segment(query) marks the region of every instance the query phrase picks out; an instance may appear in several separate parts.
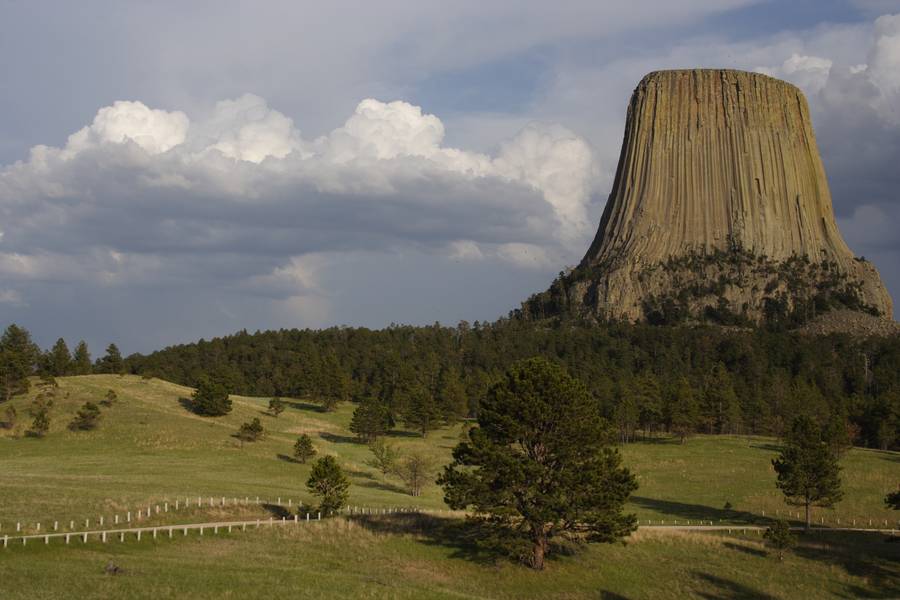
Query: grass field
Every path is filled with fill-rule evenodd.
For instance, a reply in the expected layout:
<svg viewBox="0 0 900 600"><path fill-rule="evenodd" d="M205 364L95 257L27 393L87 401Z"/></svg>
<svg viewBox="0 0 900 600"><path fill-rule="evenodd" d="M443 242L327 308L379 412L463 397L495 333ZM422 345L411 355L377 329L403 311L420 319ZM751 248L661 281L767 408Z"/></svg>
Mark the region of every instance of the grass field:
<svg viewBox="0 0 900 600"><path fill-rule="evenodd" d="M507 599L530 598L764 598L897 597L900 593L900 543L887 543L877 534L819 534L807 539L781 563L769 555L757 538L673 532L637 532L627 545L592 546L573 554L557 553L540 574L506 561L497 562L470 552L438 518L421 516L400 522L388 517L349 521L342 519L227 535L165 539L65 546L40 544L0 553L0 593L5 599L108 598L502 598ZM125 572L114 576L104 575L104 567L111 560Z"/></svg>
<svg viewBox="0 0 900 600"><path fill-rule="evenodd" d="M591 547L575 554L557 553L547 572L538 574L508 562L490 563L456 535L458 520L433 514L340 520L212 537L102 544L34 543L0 552L0 598L113 597L167 597L228 598L301 596L362 598L427 597L518 598L523 597L608 598L900 596L900 547L875 534L818 534L806 538L796 553L781 564L766 555L759 539L677 532L639 532L625 545ZM27 532L58 519L65 530L69 521L106 517L188 496L255 498L312 501L304 486L310 468L289 459L296 436L308 432L320 452L336 455L352 481L350 504L361 506L417 506L431 510L445 508L436 485L416 499L365 464L370 452L346 430L353 408L348 404L329 414L308 403L294 400L278 419L264 414L268 399L233 397L234 411L221 419L195 416L179 400L192 391L170 383L127 376L86 376L60 379L51 415L53 427L44 440L25 436L27 406L39 389L13 401L21 417L19 429L0 432L0 536L21 520ZM775 488L770 462L776 451L774 439L699 435L683 445L671 439L640 442L622 448L624 459L641 483L629 507L642 520L752 522L789 510ZM869 518L896 523L897 516L883 507L883 496L900 482L900 454L854 449L844 459L845 498L834 511L815 511L830 522L867 524ZM437 465L445 463L461 433L459 425L421 436L404 430L390 436L401 450L427 453ZM270 516L275 507L251 506L184 509L143 520L142 525ZM104 411L97 431L71 433L65 426L85 400L100 401L111 388L120 399ZM259 416L269 433L263 441L241 445L232 435L240 423ZM113 559L126 573L111 578L101 571Z"/></svg>
<svg viewBox="0 0 900 600"><path fill-rule="evenodd" d="M432 485L419 498L408 496L398 480L386 479L365 463L370 454L366 446L355 441L347 427L354 406L347 404L328 414L315 405L294 400L278 419L264 414L268 399L233 397L234 412L221 418L197 417L178 401L192 391L170 383L131 376L92 376L60 378L52 414L51 430L43 440L20 435L30 423L26 408L38 389L13 401L20 415L20 432L0 430L0 458L3 472L0 487L0 532L7 531L11 522L66 521L116 514L136 507L187 496L288 498L312 502L304 487L310 467L290 461L293 443L301 432L310 434L320 453L336 454L352 481L350 504L369 506L417 506L434 509L444 508L440 489ZM777 451L772 439L731 436L697 436L683 445L671 439L631 444L622 448L625 462L636 474L640 485L630 507L642 520L698 520L748 522L798 509L786 506L775 487L770 461ZM883 496L900 482L900 453L853 449L844 459L845 499L833 510L816 510L816 517L844 524L869 520L896 522L897 516L883 506ZM429 454L437 465L446 463L460 436L459 425L430 433L425 439L412 432L398 431L389 438L403 451ZM89 432L70 432L65 426L85 400L100 401L109 389L116 390L119 400L104 410L99 429ZM232 436L240 423L259 416L268 433L264 440L243 446Z"/></svg>

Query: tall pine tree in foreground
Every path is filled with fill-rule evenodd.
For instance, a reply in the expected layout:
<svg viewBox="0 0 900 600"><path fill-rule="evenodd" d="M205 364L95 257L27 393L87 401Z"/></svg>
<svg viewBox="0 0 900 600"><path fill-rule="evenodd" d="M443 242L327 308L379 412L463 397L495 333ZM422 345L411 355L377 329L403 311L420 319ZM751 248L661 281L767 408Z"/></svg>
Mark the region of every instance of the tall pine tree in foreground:
<svg viewBox="0 0 900 600"><path fill-rule="evenodd" d="M780 454L772 463L777 475L777 487L782 490L789 504L805 507L805 521L806 529L810 529L811 519L810 511L812 506L831 507L842 498L840 471L837 457L817 424L808 417L802 416L795 419L785 440L785 444Z"/></svg>
<svg viewBox="0 0 900 600"><path fill-rule="evenodd" d="M623 514L624 503L637 486L632 474L621 465L621 458L617 450L609 446L610 431L600 416L598 403L582 383L574 379L561 367L540 357L516 363L488 392L479 409L477 426L470 431L469 440L459 444L453 451L454 462L447 466L439 480L445 491L445 500L453 509L470 509L476 518L492 532L490 539L526 559L533 569L542 569L553 538L564 534L589 542L611 542L621 539L635 529L635 516Z"/></svg>

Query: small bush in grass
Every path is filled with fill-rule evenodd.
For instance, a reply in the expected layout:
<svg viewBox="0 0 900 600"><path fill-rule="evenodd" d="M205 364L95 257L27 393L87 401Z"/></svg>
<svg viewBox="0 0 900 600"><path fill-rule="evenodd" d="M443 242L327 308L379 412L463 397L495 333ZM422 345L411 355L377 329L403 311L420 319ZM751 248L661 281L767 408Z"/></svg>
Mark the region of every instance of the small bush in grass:
<svg viewBox="0 0 900 600"><path fill-rule="evenodd" d="M107 407L111 406L117 399L117 395L115 391L111 389L109 389L106 394L103 400L101 400L100 404Z"/></svg>
<svg viewBox="0 0 900 600"><path fill-rule="evenodd" d="M86 402L78 411L73 419L68 426L70 430L77 431L82 431L95 429L99 423L100 417L100 408L92 402Z"/></svg>
<svg viewBox="0 0 900 600"><path fill-rule="evenodd" d="M779 560L783 560L786 552L797 544L796 536L791 531L788 523L784 520L778 520L767 529L764 534L764 538L769 546L775 550Z"/></svg>
<svg viewBox="0 0 900 600"><path fill-rule="evenodd" d="M265 432L259 418L254 418L252 421L243 423L239 428L236 435L241 442L241 448L244 442L253 442L262 438Z"/></svg>
<svg viewBox="0 0 900 600"><path fill-rule="evenodd" d="M278 397L273 397L269 402L268 411L272 416L277 417L284 411L286 407L286 403L282 399Z"/></svg>
<svg viewBox="0 0 900 600"><path fill-rule="evenodd" d="M28 434L34 437L43 438L49 430L50 424L49 407L44 406L33 413L34 418Z"/></svg>
<svg viewBox="0 0 900 600"><path fill-rule="evenodd" d="M2 425L4 429L12 429L15 427L17 420L17 412L14 406L8 406L5 411L5 419Z"/></svg>

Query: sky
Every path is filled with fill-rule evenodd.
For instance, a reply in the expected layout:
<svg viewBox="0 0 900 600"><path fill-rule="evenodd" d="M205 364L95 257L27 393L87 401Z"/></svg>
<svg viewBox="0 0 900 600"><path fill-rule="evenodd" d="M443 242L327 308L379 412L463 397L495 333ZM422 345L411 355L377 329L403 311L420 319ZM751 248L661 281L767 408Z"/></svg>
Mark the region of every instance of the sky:
<svg viewBox="0 0 900 600"><path fill-rule="evenodd" d="M594 235L614 176L629 95L645 73L662 68L723 67L763 72L799 85L808 97L840 229L853 251L875 263L895 300L900 293L900 0L632 0L628 3L584 0L319 2L285 1L0 1L0 324L19 323L45 348L62 336L72 345L84 338L96 357L112 341L126 353L150 351L174 344L255 329L494 321L543 288L564 268L578 263Z"/></svg>

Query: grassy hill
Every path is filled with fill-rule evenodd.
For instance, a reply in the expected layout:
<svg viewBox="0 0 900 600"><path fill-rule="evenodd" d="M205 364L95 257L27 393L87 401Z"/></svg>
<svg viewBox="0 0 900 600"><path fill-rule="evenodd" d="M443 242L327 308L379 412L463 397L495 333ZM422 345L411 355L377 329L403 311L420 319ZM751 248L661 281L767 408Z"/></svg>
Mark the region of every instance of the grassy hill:
<svg viewBox="0 0 900 600"><path fill-rule="evenodd" d="M459 520L434 512L430 515L369 517L198 538L64 546L59 542L0 550L0 598L109 597L226 597L483 598L608 598L900 596L900 544L889 544L875 534L818 534L804 539L798 551L781 564L766 555L759 537L642 531L624 545L594 547L575 553L557 552L546 573L534 573L513 564L478 555L458 533ZM40 389L13 400L20 415L19 430L0 430L0 534L9 533L17 520L32 530L36 522L94 519L189 496L286 498L312 502L304 486L310 467L288 460L297 435L308 432L321 454L335 454L352 479L351 505L445 508L436 485L416 499L365 464L370 452L346 430L354 406L347 404L328 414L309 402L289 400L288 410L276 418L264 414L269 399L234 397L234 412L218 419L195 416L181 402L192 390L156 379L99 375L60 379L54 395L51 430L43 440L25 436L28 405ZM699 435L683 444L664 438L627 445L621 451L641 484L630 506L642 521L707 520L746 523L789 510L775 488L770 462L776 451L774 439ZM897 514L884 509L882 497L900 481L900 453L853 449L843 460L846 497L834 511L815 511L830 522L867 524L869 518L896 523ZM421 436L401 429L389 438L403 451L425 452L442 465L460 436L460 425ZM247 515L268 516L272 508L254 506L205 508L151 517L150 522L185 522ZM83 402L101 400L111 388L119 400L104 410L98 430L71 433L65 426ZM269 434L263 441L241 445L233 436L240 423L259 416ZM106 577L101 571L109 559L126 569L122 576Z"/></svg>
<svg viewBox="0 0 900 600"><path fill-rule="evenodd" d="M352 481L350 504L365 506L417 506L434 509L445 508L440 489L432 485L419 498L410 497L397 479L386 478L365 463L371 454L347 429L354 405L346 403L330 414L307 402L287 400L289 408L277 418L265 415L268 399L233 396L233 413L219 418L199 417L188 410L180 399L190 397L191 389L155 379L145 380L135 376L94 375L59 379L51 415L51 430L43 440L21 435L30 423L26 408L40 388L12 401L19 414L19 430L0 430L0 452L4 474L0 490L0 533L12 522L82 519L187 496L287 498L312 502L304 487L310 467L290 460L293 443L302 432L311 435L320 454L335 454ZM697 436L683 445L670 438L630 444L622 448L624 460L641 483L630 507L642 521L711 519L715 521L748 522L798 509L785 505L775 486L770 461L777 451L773 439L732 436ZM846 497L835 510L816 510L815 517L845 523L873 520L896 522L897 515L884 508L883 496L900 482L900 453L854 449L843 460ZM432 432L426 438L401 429L389 437L403 452L427 453L437 465L448 463L451 449L460 439L460 425ZM111 388L119 399L103 412L98 430L74 433L65 427L85 400L100 401ZM243 446L232 436L240 424L258 416L268 432L264 440Z"/></svg>

